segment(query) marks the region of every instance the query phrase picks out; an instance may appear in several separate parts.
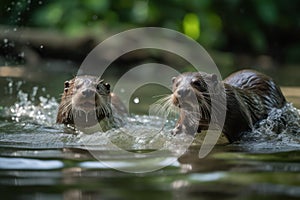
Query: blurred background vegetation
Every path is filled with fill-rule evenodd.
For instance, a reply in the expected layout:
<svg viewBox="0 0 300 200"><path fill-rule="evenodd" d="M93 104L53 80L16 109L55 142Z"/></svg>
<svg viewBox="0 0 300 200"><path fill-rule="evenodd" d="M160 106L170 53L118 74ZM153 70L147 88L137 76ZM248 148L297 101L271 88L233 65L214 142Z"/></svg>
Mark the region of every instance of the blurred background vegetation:
<svg viewBox="0 0 300 200"><path fill-rule="evenodd" d="M131 28L149 26L165 27L182 32L200 43L212 56L219 65L241 67L249 67L259 65L263 68L268 69L281 68L285 65L297 66L300 62L300 1L270 0L191 0L187 1L175 0L70 0L63 1L59 0L2 0L0 6L0 24L4 27L2 31L12 33L26 27L42 29L48 31L55 31L68 38L82 38L86 37L97 38L98 42L115 33ZM1 42L1 55L8 61L11 56L12 48L4 35ZM95 44L93 43L84 53L88 52ZM41 49L37 49L40 54Z"/></svg>

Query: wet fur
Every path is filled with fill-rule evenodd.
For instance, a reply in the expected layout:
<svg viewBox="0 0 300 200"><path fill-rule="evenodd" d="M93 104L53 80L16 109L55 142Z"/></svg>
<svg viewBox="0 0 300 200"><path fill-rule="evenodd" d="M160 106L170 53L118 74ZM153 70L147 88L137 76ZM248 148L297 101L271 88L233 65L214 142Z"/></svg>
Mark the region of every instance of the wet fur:
<svg viewBox="0 0 300 200"><path fill-rule="evenodd" d="M254 124L267 117L272 108L280 108L284 106L286 101L280 89L270 77L252 70L243 70L235 73L230 76L223 81L218 81L215 75L199 72L192 72L184 73L173 79L173 94L163 99L158 103L163 103L167 110L179 109L180 116L176 126L173 131L173 134L184 132L191 134L207 129L210 122L218 126L219 117L222 112L226 112L226 116L224 125L222 131L231 143L238 140L243 132L250 131ZM198 103L193 103L193 106L199 106L199 114L192 114L186 109L181 107L179 100L183 105L186 100L179 95L178 92L183 90L190 90L196 95ZM212 117L211 106L214 100L216 107L216 115ZM226 107L219 102L216 100L221 98L226 98ZM197 127L192 127L196 124L200 125Z"/></svg>
<svg viewBox="0 0 300 200"><path fill-rule="evenodd" d="M81 128L85 128L94 126L103 121L109 126L104 129L115 127L116 120L115 116L121 114L126 113L126 108L118 98L117 96L110 92L110 88L109 84L105 83L101 80L94 76L82 75L84 76L78 76L70 80L65 82L64 92L62 96L61 102L59 106L56 122L74 127ZM92 102L90 110L85 109L80 107L81 101L86 102L84 101ZM82 93L87 89L92 93L90 98L83 97Z"/></svg>

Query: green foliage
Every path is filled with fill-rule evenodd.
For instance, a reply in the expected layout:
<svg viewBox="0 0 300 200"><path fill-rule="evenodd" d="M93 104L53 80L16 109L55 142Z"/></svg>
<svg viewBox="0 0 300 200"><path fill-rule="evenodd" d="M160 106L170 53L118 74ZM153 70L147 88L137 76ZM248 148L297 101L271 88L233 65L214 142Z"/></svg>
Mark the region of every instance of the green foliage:
<svg viewBox="0 0 300 200"><path fill-rule="evenodd" d="M186 14L183 20L183 25L184 33L192 38L196 40L199 38L200 34L200 23L197 15L192 13L187 13L189 14Z"/></svg>
<svg viewBox="0 0 300 200"><path fill-rule="evenodd" d="M6 0L2 0L0 7L0 23L5 25L40 27L58 29L70 35L78 35L103 32L108 30L114 32L136 27L147 26L155 26L164 27L180 31L186 34L199 42L206 47L211 48L239 53L262 54L270 55L280 61L287 59L291 61L300 59L298 53L300 21L300 1L268 0L191 0L187 1L175 0L101 0L18 0L14 1Z"/></svg>

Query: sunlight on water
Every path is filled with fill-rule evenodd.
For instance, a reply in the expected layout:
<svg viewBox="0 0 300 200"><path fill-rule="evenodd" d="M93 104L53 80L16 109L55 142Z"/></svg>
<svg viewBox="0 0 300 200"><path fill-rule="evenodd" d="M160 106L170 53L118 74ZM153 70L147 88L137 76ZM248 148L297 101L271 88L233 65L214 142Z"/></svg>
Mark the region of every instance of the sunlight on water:
<svg viewBox="0 0 300 200"><path fill-rule="evenodd" d="M51 160L44 161L35 159L31 159L15 158L1 158L0 156L0 169L32 169L30 170L37 169L41 170L46 169L54 169L61 168L64 166L62 162L61 161Z"/></svg>

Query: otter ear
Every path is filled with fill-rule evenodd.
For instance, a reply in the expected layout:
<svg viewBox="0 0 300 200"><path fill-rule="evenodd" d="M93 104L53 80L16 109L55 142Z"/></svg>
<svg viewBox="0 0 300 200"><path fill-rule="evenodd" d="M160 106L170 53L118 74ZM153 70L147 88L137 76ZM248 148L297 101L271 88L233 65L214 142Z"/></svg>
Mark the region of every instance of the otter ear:
<svg viewBox="0 0 300 200"><path fill-rule="evenodd" d="M176 79L176 77L172 77L172 83L174 83Z"/></svg>
<svg viewBox="0 0 300 200"><path fill-rule="evenodd" d="M211 77L211 79L215 86L218 82L218 78L216 74L212 74Z"/></svg>
<svg viewBox="0 0 300 200"><path fill-rule="evenodd" d="M69 81L65 81L64 84L64 88L67 88L65 89L69 88L70 84L70 82Z"/></svg>
<svg viewBox="0 0 300 200"><path fill-rule="evenodd" d="M214 86L216 86L217 85L219 81L218 80L218 76L216 74L212 74L211 76L211 80Z"/></svg>

